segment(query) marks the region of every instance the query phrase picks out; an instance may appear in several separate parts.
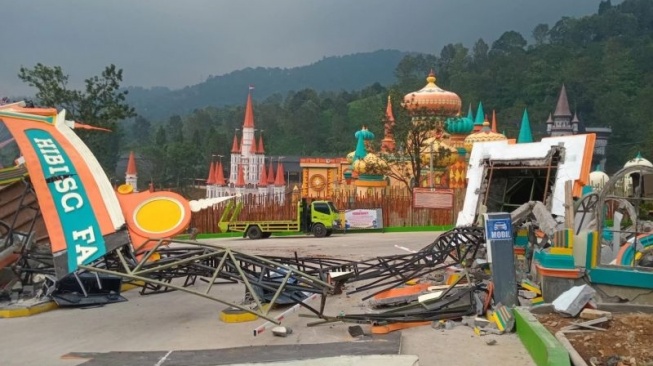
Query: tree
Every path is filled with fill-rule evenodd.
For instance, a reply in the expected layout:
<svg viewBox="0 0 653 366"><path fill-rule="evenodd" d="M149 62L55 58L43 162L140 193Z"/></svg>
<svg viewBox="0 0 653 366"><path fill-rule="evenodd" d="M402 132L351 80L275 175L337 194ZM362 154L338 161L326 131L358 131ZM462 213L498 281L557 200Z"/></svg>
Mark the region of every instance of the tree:
<svg viewBox="0 0 653 366"><path fill-rule="evenodd" d="M535 41L536 46L540 46L548 42L548 36L549 28L548 24L538 24L533 30L532 35Z"/></svg>
<svg viewBox="0 0 653 366"><path fill-rule="evenodd" d="M397 144L396 152L387 154L384 153L379 155L387 162L387 169L385 175L403 183L411 193L414 187L418 186L422 179L422 172L426 167L428 160L424 158L426 153L430 151L430 147L427 143L430 138L435 137L442 132L444 118L433 111L413 111L414 115L425 117L414 118L413 115L402 108L395 113L395 137Z"/></svg>
<svg viewBox="0 0 653 366"><path fill-rule="evenodd" d="M173 115L169 120L167 125L166 132L170 142L184 142L183 126L184 126L182 119L179 115Z"/></svg>
<svg viewBox="0 0 653 366"><path fill-rule="evenodd" d="M94 76L84 81L85 90L78 90L70 89L68 83L69 77L59 66L51 67L39 63L33 68L21 67L18 76L23 81L37 89L36 98L39 105L60 108L65 108L68 113L68 117L80 122L109 129L114 131L108 135L95 131L76 131L92 151L109 176L113 176L119 155L122 134L118 122L134 116L136 112L124 101L128 91L121 91L122 71L112 64L106 67L100 76Z"/></svg>
<svg viewBox="0 0 653 366"><path fill-rule="evenodd" d="M478 67L485 64L487 62L488 56L489 47L483 39L479 39L474 45L472 50L472 54L473 60L474 65Z"/></svg>
<svg viewBox="0 0 653 366"><path fill-rule="evenodd" d="M132 131L133 137L136 144L146 144L150 143L151 125L150 121L145 118L141 116L137 116L134 123Z"/></svg>
<svg viewBox="0 0 653 366"><path fill-rule="evenodd" d="M523 52L527 42L519 32L513 31L503 33L492 45L492 48L490 52L493 54L506 55L510 55Z"/></svg>

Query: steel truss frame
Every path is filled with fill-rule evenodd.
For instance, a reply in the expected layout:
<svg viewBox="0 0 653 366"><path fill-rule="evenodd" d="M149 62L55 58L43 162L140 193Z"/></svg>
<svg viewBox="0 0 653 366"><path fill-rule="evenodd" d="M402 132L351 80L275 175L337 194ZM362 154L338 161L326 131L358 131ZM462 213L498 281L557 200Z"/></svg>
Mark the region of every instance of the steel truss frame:
<svg viewBox="0 0 653 366"><path fill-rule="evenodd" d="M221 303L256 315L279 325L279 321L270 316L271 307L264 307L264 299L259 294L261 290L272 294L271 304L275 303L280 296L284 296L301 305L311 312L319 316L323 313L327 293L333 290L333 286L318 278L281 263L277 263L262 257L241 253L228 248L188 241L172 240L149 240L146 244L154 243L152 249L137 255L123 247L108 254L104 258L89 265L81 265L80 269L103 274L118 276L132 281L145 283L151 289L163 291L178 290ZM213 295L211 292L218 279L243 283L254 304L254 308L230 302ZM301 292L322 294L322 299L319 309L302 302L303 298L297 294ZM196 277L207 279L202 289L196 289L190 286L197 287ZM183 284L175 283L174 279L181 279Z"/></svg>
<svg viewBox="0 0 653 366"><path fill-rule="evenodd" d="M411 279L417 278L438 270L459 264L467 268L475 258L481 243L485 243L484 229L480 227L458 227L442 234L433 242L416 253L378 257L362 261L351 261L334 258L311 258L291 257L267 257L277 262L297 268L302 268L309 274L323 278L330 272L351 272L346 276L346 282L351 283L363 281L369 281L364 284L356 287L346 293L352 294L373 289L382 288L362 299L367 300L377 294L400 285Z"/></svg>

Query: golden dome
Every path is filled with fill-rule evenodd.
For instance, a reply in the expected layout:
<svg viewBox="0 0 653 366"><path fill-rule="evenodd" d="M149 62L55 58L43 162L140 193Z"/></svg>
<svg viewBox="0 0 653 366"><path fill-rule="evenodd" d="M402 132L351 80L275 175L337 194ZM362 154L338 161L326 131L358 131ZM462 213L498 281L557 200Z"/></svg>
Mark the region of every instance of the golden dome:
<svg viewBox="0 0 653 366"><path fill-rule="evenodd" d="M435 138L429 138L424 141L422 150L421 159L424 166L430 165L431 153L433 151L433 163L434 167L445 168L455 163L458 159L459 154L457 149L443 141Z"/></svg>
<svg viewBox="0 0 653 366"><path fill-rule="evenodd" d="M506 136L502 134L494 132L491 130L489 121L485 120L483 123L483 128L477 132L467 136L464 140L464 146L467 151L471 152L473 145L478 142L485 142L496 141L507 140Z"/></svg>
<svg viewBox="0 0 653 366"><path fill-rule="evenodd" d="M460 97L455 93L441 89L435 84L436 78L432 70L427 78L427 85L419 90L405 95L403 101L403 107L410 111L417 113L434 114L442 116L456 116L460 115L461 107L462 103Z"/></svg>
<svg viewBox="0 0 653 366"><path fill-rule="evenodd" d="M384 174L388 167L386 161L371 153L369 153L362 159L356 160L353 164L353 169L355 173L362 174L375 175Z"/></svg>

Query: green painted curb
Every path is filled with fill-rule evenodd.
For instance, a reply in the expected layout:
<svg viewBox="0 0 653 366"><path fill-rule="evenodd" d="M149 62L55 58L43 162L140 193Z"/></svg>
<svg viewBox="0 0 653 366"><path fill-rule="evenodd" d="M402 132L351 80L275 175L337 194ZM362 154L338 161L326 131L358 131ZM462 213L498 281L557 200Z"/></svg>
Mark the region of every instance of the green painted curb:
<svg viewBox="0 0 653 366"><path fill-rule="evenodd" d="M519 337L535 363L539 366L549 365L550 366L571 366L571 363L569 354L562 344L545 328L529 310L525 308L517 307L514 311L516 322L516 330Z"/></svg>

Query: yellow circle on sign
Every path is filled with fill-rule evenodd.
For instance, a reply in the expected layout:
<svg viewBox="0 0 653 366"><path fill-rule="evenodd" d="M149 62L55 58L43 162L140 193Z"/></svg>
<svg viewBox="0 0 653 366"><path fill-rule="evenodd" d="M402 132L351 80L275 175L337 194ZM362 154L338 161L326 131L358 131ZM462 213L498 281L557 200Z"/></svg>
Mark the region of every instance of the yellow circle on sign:
<svg viewBox="0 0 653 366"><path fill-rule="evenodd" d="M135 224L142 230L149 233L164 233L173 230L181 223L184 218L184 211L182 206L177 202L167 198L157 198L144 203L135 211L134 216Z"/></svg>

